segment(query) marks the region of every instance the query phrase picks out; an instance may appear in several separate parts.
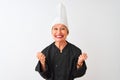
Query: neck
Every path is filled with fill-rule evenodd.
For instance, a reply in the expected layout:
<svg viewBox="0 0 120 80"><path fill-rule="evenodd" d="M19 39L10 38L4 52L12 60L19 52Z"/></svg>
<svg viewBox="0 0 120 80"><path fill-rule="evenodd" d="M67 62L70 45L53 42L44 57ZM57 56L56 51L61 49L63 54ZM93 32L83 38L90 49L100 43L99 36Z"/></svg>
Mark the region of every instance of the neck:
<svg viewBox="0 0 120 80"><path fill-rule="evenodd" d="M59 42L55 42L55 44L59 49L61 53L63 49L66 45L68 43L66 41L63 41Z"/></svg>

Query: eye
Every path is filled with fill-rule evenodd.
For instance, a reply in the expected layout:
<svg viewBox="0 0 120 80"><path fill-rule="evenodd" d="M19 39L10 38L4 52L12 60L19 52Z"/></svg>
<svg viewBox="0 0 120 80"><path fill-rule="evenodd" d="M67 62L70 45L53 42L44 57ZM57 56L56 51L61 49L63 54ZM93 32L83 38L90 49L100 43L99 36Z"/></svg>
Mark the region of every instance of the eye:
<svg viewBox="0 0 120 80"><path fill-rule="evenodd" d="M58 28L53 28L53 30L58 30Z"/></svg>
<svg viewBox="0 0 120 80"><path fill-rule="evenodd" d="M65 30L65 28L61 28L61 30Z"/></svg>

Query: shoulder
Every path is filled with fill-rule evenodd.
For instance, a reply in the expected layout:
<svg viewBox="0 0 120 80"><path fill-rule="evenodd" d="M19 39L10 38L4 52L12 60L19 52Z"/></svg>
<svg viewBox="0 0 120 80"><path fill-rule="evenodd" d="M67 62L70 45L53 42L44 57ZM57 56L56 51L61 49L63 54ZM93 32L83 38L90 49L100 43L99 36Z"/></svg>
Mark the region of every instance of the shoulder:
<svg viewBox="0 0 120 80"><path fill-rule="evenodd" d="M51 44L45 47L42 51L43 54L47 55L47 54L51 48L53 44L52 42Z"/></svg>
<svg viewBox="0 0 120 80"><path fill-rule="evenodd" d="M80 47L77 46L72 43L68 42L68 43L71 47L72 49L81 51Z"/></svg>
<svg viewBox="0 0 120 80"><path fill-rule="evenodd" d="M82 49L81 51L80 47L77 46L72 43L68 42L69 47L70 45L70 50L75 54L79 55L82 54Z"/></svg>

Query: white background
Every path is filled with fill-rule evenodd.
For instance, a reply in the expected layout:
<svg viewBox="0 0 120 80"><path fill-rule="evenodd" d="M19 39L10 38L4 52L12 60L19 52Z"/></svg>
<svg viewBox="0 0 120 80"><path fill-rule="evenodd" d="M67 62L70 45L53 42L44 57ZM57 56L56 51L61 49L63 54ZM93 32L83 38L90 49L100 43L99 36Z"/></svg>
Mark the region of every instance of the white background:
<svg viewBox="0 0 120 80"><path fill-rule="evenodd" d="M36 72L35 71L35 67L37 63L36 52L40 51L50 44L53 40L51 36L51 26L50 26L52 22L55 17L56 7L60 0L0 0L0 80L45 80ZM87 66L88 68L86 73L83 77L75 79L78 80L120 80L120 57L119 59L120 53L120 0L65 0L64 3L66 4L68 21L70 32L70 33L67 40L72 43L81 48L83 52L87 52L88 54L88 59L86 60Z"/></svg>

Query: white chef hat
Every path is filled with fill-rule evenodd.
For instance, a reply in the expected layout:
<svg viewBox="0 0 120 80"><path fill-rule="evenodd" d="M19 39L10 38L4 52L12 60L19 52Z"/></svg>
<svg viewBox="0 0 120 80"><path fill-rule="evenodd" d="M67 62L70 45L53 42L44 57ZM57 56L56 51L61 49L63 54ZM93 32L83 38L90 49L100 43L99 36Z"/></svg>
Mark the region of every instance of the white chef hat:
<svg viewBox="0 0 120 80"><path fill-rule="evenodd" d="M67 17L66 13L66 9L63 3L62 2L58 4L57 8L58 12L57 10L57 16L54 20L52 24L52 28L55 24L62 24L66 26L67 28L68 26Z"/></svg>

